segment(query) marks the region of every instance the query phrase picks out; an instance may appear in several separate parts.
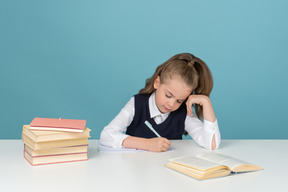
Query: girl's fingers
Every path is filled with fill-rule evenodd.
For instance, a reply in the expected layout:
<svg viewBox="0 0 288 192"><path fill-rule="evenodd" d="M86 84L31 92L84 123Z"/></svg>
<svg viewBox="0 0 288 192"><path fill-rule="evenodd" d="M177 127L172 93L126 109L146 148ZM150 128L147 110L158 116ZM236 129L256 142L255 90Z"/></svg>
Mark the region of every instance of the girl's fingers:
<svg viewBox="0 0 288 192"><path fill-rule="evenodd" d="M161 151L167 151L169 149L170 145L166 144L165 144L161 147Z"/></svg>
<svg viewBox="0 0 288 192"><path fill-rule="evenodd" d="M168 148L171 144L171 141L165 138L164 137L164 141L168 146Z"/></svg>
<svg viewBox="0 0 288 192"><path fill-rule="evenodd" d="M192 107L189 107L187 104L187 116L190 116L192 112Z"/></svg>
<svg viewBox="0 0 288 192"><path fill-rule="evenodd" d="M187 101L186 103L187 111L187 116L190 116L193 111L192 107L192 103L191 105L190 102Z"/></svg>
<svg viewBox="0 0 288 192"><path fill-rule="evenodd" d="M149 140L151 144L151 148L148 150L156 152L167 151L169 148L171 144L171 143L172 142L167 139L162 137L154 137L156 138L152 138Z"/></svg>
<svg viewBox="0 0 288 192"><path fill-rule="evenodd" d="M161 151L167 151L169 148L171 144L171 143L168 139L164 138L163 139L163 143L161 149Z"/></svg>

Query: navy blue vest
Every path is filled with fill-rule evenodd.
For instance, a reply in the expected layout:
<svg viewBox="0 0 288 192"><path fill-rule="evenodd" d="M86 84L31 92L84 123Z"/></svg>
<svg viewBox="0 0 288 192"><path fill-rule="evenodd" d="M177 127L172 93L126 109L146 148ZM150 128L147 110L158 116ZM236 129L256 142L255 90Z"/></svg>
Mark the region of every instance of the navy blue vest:
<svg viewBox="0 0 288 192"><path fill-rule="evenodd" d="M132 122L127 128L126 134L133 136L145 138L152 138L157 137L146 125L144 122L147 120L159 134L162 137L169 139L182 139L182 135L184 134L185 119L187 114L187 110L184 102L176 111L171 112L167 118L161 124L157 125L153 118L150 118L149 103L149 98L151 94L138 94L134 96L135 102L135 114Z"/></svg>

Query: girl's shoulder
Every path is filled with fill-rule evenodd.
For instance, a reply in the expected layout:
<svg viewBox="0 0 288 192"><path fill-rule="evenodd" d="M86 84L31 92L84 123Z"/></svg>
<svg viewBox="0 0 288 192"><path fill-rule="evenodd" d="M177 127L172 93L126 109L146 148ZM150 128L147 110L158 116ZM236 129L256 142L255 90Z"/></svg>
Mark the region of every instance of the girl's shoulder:
<svg viewBox="0 0 288 192"><path fill-rule="evenodd" d="M143 100L144 99L145 100L150 99L148 98L152 95L150 94L137 94L133 96L134 98L138 100L138 99Z"/></svg>
<svg viewBox="0 0 288 192"><path fill-rule="evenodd" d="M145 94L137 93L139 94L135 94L134 97L136 96L139 97L150 97L151 93L149 94Z"/></svg>

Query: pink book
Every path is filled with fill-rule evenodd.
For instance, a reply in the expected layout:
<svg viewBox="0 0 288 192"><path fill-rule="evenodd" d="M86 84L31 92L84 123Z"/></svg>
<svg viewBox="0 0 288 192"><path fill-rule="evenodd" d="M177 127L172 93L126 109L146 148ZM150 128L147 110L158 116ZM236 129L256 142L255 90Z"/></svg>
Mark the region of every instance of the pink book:
<svg viewBox="0 0 288 192"><path fill-rule="evenodd" d="M41 130L54 131L79 132L83 132L84 129L86 125L86 120L65 119L59 118L61 119L51 118L41 118L35 117L30 124L30 129L33 130Z"/></svg>

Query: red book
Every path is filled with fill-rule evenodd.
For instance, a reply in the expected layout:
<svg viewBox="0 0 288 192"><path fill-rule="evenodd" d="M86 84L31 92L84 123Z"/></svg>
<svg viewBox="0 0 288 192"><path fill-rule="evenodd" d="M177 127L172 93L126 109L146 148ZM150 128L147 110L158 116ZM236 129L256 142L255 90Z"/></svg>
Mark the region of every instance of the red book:
<svg viewBox="0 0 288 192"><path fill-rule="evenodd" d="M33 130L40 130L55 131L74 132L83 132L84 129L86 125L86 120L65 119L59 118L61 119L49 118L36 118L38 117L34 118L30 124L30 129Z"/></svg>

